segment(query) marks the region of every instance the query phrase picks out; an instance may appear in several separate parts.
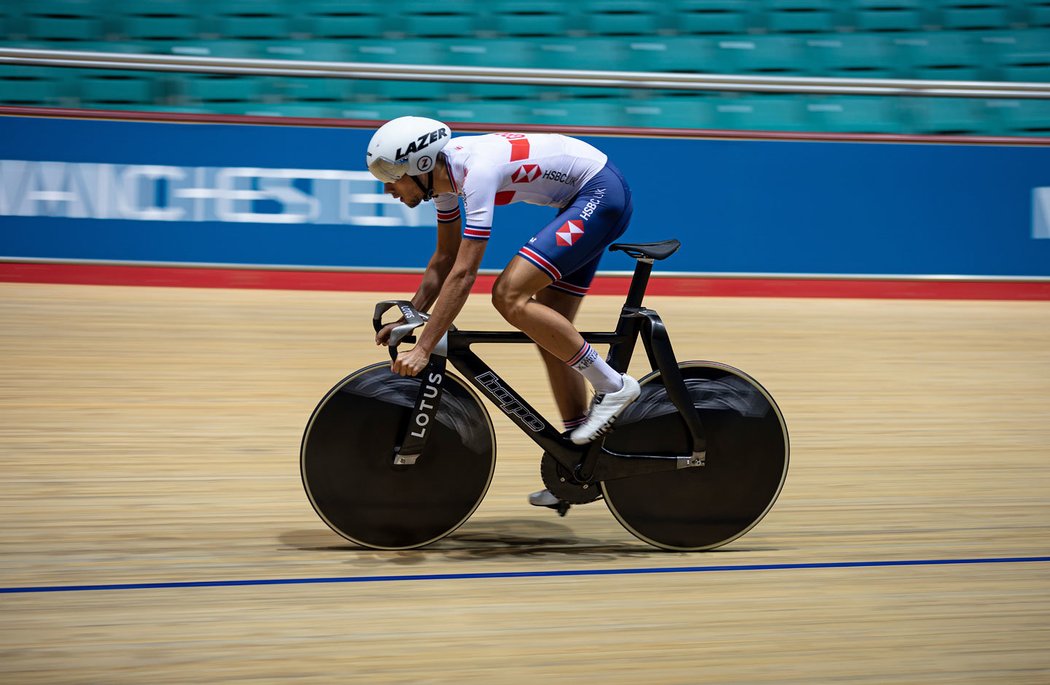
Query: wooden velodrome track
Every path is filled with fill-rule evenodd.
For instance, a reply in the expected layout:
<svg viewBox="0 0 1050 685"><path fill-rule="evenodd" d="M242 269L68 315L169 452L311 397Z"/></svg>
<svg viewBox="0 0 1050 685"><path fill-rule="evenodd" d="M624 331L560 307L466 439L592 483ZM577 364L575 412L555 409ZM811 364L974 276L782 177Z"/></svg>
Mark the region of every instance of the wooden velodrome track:
<svg viewBox="0 0 1050 685"><path fill-rule="evenodd" d="M396 553L358 549L330 531L314 513L300 485L298 452L302 429L317 400L348 371L383 358L368 327L372 302L406 293L352 293L0 284L0 586L0 681L7 683L446 683L844 683L1049 683L1050 668L1050 302L646 298L668 323L679 358L716 359L749 371L776 396L792 430L792 462L785 490L760 526L720 551L692 554L659 552L630 536L600 503L574 508L565 519L525 504L526 493L540 487L537 451L494 409L500 455L493 485L475 516L451 537L425 550ZM480 351L546 415L555 416L536 353L527 346L501 346ZM620 297L592 296L580 316L581 329L607 330L619 307ZM483 295L474 295L458 324L467 328L504 327Z"/></svg>

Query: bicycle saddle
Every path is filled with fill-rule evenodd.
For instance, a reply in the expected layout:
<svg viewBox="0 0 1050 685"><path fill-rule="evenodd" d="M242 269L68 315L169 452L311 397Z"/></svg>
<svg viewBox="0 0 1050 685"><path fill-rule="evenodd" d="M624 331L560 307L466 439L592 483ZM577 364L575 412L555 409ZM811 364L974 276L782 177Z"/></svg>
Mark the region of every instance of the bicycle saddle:
<svg viewBox="0 0 1050 685"><path fill-rule="evenodd" d="M650 258L656 260L661 260L668 257L678 250L681 244L679 240L675 239L660 242L635 244L617 243L611 244L608 251L624 251L627 255L636 259L645 258Z"/></svg>

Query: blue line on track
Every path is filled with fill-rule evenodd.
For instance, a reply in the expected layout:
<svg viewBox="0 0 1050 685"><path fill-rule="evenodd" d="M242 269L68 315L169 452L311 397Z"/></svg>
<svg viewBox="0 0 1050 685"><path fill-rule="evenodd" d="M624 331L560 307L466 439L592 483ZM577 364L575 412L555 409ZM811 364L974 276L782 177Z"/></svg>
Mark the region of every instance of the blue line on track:
<svg viewBox="0 0 1050 685"><path fill-rule="evenodd" d="M397 575L235 580L133 583L23 587L0 587L0 594L10 594L191 588L352 583L481 579L538 578L584 576L631 575L743 571L899 567L1050 562L1050 556L1017 557L831 562L672 567L501 572Z"/></svg>

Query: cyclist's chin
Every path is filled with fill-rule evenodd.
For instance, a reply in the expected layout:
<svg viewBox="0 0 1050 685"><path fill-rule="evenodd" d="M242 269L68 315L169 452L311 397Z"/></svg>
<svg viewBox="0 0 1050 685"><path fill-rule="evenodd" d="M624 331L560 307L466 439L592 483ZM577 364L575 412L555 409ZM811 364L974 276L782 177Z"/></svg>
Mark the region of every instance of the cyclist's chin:
<svg viewBox="0 0 1050 685"><path fill-rule="evenodd" d="M402 203L406 205L406 206L410 208L414 208L418 206L421 202L423 198L411 198L413 199L400 198Z"/></svg>

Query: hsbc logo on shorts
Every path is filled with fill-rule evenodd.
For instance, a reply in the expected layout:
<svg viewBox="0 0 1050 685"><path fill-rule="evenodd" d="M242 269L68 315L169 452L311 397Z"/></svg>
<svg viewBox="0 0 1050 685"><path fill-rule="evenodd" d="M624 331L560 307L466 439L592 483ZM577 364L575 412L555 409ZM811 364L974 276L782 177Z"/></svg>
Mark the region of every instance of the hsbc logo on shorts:
<svg viewBox="0 0 1050 685"><path fill-rule="evenodd" d="M511 179L513 183L528 183L540 177L543 172L541 168L535 164L526 164L521 166L511 174Z"/></svg>
<svg viewBox="0 0 1050 685"><path fill-rule="evenodd" d="M569 220L556 231L556 244L559 246L571 246L584 235L584 226L583 221L577 220Z"/></svg>

